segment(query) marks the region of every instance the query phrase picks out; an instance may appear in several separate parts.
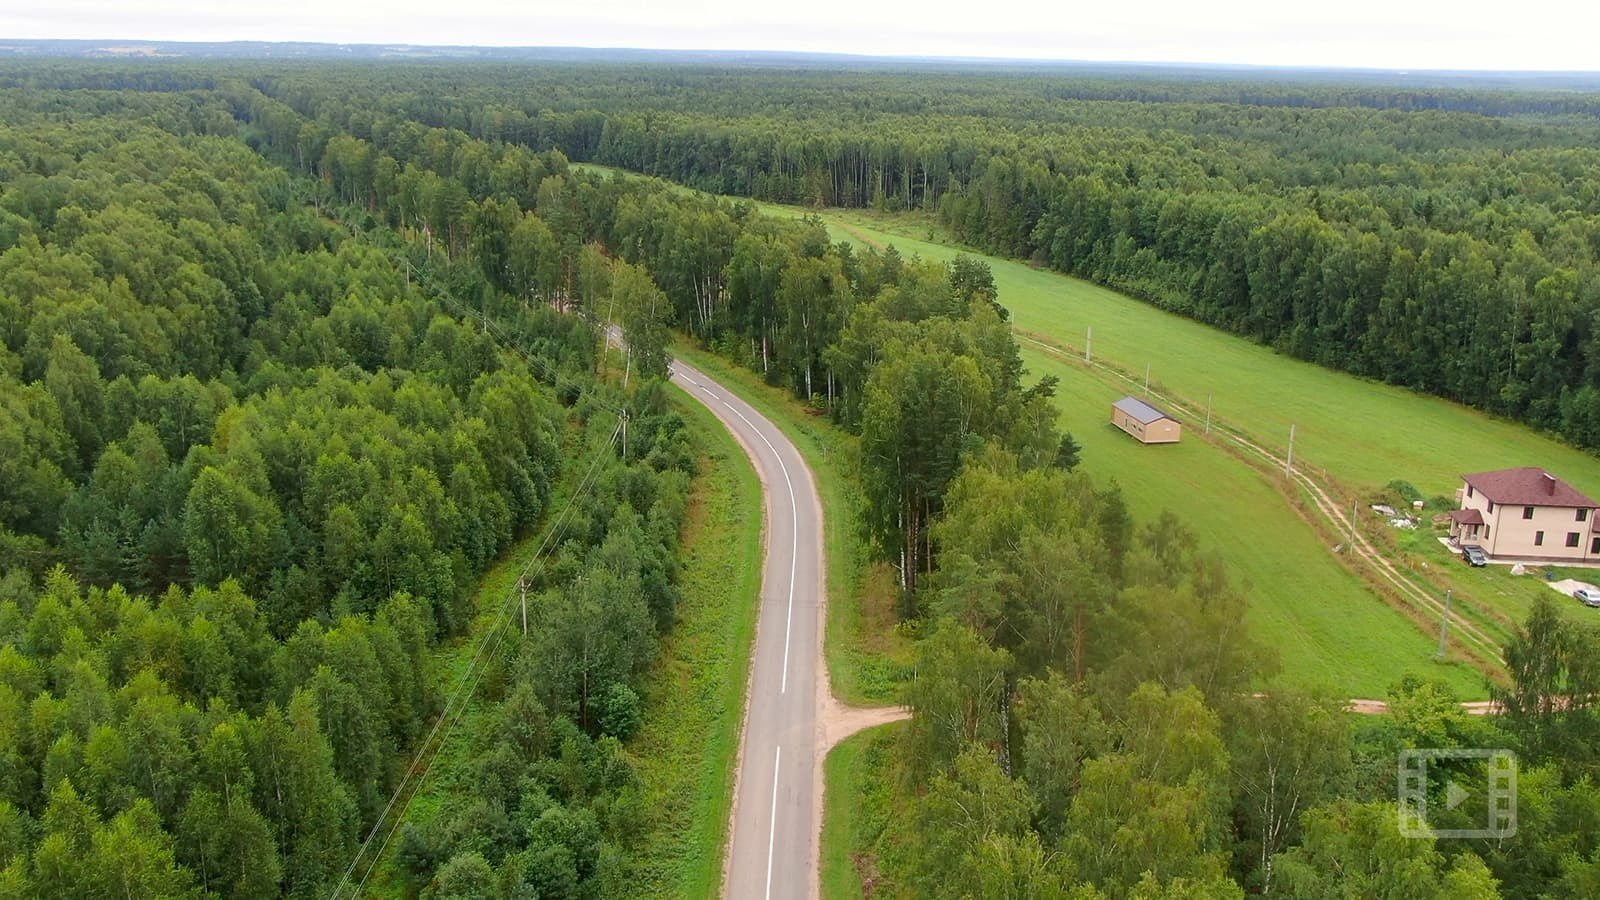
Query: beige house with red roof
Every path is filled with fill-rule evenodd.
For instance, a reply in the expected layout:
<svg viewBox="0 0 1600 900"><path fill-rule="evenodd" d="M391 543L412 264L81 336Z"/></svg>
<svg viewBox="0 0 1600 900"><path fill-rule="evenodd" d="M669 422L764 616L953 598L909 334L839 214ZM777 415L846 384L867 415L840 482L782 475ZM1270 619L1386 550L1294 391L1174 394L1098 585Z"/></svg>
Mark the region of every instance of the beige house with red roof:
<svg viewBox="0 0 1600 900"><path fill-rule="evenodd" d="M1464 475L1460 509L1451 512L1451 539L1462 545L1478 545L1492 558L1556 562L1586 562L1600 560L1600 519L1595 515L1600 504L1540 467L1523 467Z"/></svg>

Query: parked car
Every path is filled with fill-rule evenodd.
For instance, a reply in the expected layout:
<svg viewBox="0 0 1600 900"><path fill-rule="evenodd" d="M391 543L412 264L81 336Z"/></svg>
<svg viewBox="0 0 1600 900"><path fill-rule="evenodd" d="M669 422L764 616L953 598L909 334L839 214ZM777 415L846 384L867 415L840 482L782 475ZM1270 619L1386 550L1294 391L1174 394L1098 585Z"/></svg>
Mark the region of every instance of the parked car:
<svg viewBox="0 0 1600 900"><path fill-rule="evenodd" d="M1589 607L1596 608L1600 608L1600 590L1589 588L1580 588L1573 591L1573 597L1577 599Z"/></svg>
<svg viewBox="0 0 1600 900"><path fill-rule="evenodd" d="M1487 557L1481 547L1476 545L1467 545L1462 548L1462 558L1472 566L1477 567L1482 567L1487 565Z"/></svg>

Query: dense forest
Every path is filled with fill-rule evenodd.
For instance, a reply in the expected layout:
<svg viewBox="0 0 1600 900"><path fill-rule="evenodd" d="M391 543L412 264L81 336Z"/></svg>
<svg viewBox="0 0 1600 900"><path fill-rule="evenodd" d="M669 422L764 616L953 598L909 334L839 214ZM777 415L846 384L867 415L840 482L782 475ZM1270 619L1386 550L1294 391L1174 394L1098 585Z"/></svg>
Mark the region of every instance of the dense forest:
<svg viewBox="0 0 1600 900"><path fill-rule="evenodd" d="M918 641L911 723L886 767L874 889L892 897L1579 896L1600 892L1600 637L1540 605L1506 651L1505 716L1470 718L1438 684L1397 684L1392 716L1355 722L1339 700L1285 690L1242 624L1247 595L1177 517L1133 522L1118 491L1076 471L1078 446L1053 423L1050 380L1029 387L989 271L971 258L944 265L829 242L818 220L782 220L660 181L582 171L569 158L605 160L737 194L934 209L972 241L1083 272L1334 364L1357 368L1368 339L1409 352L1446 320L1419 289L1452 278L1520 289L1498 349L1515 362L1480 404L1567 431L1583 420L1597 248L1583 97L1445 94L1448 112L1402 113L1427 99L1262 87L1255 106L1202 86L1139 86L1137 103L1108 85L1037 78L749 73L643 68L33 64L0 70L0 840L0 893L17 896L328 895L366 872L362 837L393 824L392 889L425 896L596 897L630 893L630 846L647 817L626 741L640 727L639 678L674 619L679 535L693 463L661 385L671 327L789 390L858 438L863 535L900 576L902 617ZM476 579L515 543L555 534L532 572L530 629L489 661L473 700L484 712L439 815L401 827L385 817L410 759L454 700L439 652L477 637ZM1399 840L1394 831L1397 750L1449 746L1514 748L1524 760L1518 835L1471 841ZM1465 762L1454 774L1472 796L1430 824L1463 827L1483 802L1481 773ZM1331 271L1352 274L1340 307L1394 312L1323 322ZM1095 214L1066 222L1079 188L1105 192ZM1470 344L1458 335L1416 358L1440 367ZM627 356L607 358L600 335L613 322L627 336ZM1372 252L1361 266L1335 254L1346 238ZM1185 305L1221 283L1220 306Z"/></svg>
<svg viewBox="0 0 1600 900"><path fill-rule="evenodd" d="M1561 434L1581 446L1600 449L1600 197L1591 174L1600 166L1600 102L1590 93L1390 89L1373 86L1095 79L1036 72L740 71L636 68L390 68L333 92L301 70L263 72L254 82L307 115L377 142L406 120L448 127L664 177L710 191L794 203L929 211L967 243L1096 281L1315 362L1436 394Z"/></svg>
<svg viewBox="0 0 1600 900"><path fill-rule="evenodd" d="M353 856L400 781L403 763L450 700L435 650L469 633L475 578L516 539L562 524L531 581L537 630L490 660L478 702L495 705L456 808L436 832L405 831L399 853L422 883L476 878L489 857L508 892L591 895L627 877L616 847L635 831L637 787L619 741L639 727L637 683L676 604L675 554L692 463L656 380L635 378L628 390L597 375L600 340L589 322L520 300L501 303L475 265L455 266L387 229L350 226L334 192L250 150L225 99L217 95L7 92L0 99L1 246L0 453L0 831L5 896L327 895L354 867ZM626 446L616 411L630 406Z"/></svg>

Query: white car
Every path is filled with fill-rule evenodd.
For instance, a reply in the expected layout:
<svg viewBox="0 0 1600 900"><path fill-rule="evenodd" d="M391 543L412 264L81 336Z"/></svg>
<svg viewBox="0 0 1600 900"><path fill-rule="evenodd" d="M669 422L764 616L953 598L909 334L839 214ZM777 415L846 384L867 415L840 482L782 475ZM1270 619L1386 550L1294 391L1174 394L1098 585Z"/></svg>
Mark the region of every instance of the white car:
<svg viewBox="0 0 1600 900"><path fill-rule="evenodd" d="M1595 608L1600 608L1600 590L1593 588L1580 588L1573 591L1572 596L1587 606Z"/></svg>

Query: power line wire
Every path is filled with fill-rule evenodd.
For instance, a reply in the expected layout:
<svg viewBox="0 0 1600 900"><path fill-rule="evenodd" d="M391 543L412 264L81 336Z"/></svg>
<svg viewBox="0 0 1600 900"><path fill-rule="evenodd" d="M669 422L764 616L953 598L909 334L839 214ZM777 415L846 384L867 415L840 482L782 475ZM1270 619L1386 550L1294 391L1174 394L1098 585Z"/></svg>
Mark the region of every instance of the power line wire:
<svg viewBox="0 0 1600 900"><path fill-rule="evenodd" d="M416 768L442 727L444 733L436 745L440 750L458 722L460 713L470 701L482 674L478 667L485 658L494 658L505 634L504 624L510 619L511 599L521 597L517 588L512 588L507 594L493 624L460 677L443 711L415 753L403 777L345 870L331 895L335 900L340 896L352 873L380 830L395 804L415 777L416 788L406 800L350 896L358 897L377 865L438 757L437 749L418 777ZM588 488L600 464L615 445L622 428L621 415L605 446L598 451L585 474L540 542L533 556L519 575L518 584L524 581L542 561L546 550L557 536L565 532L568 514Z"/></svg>

